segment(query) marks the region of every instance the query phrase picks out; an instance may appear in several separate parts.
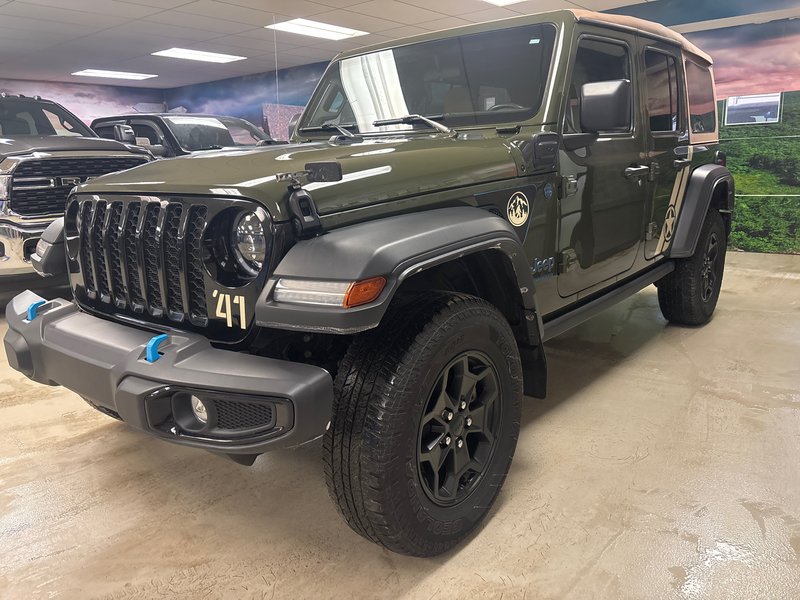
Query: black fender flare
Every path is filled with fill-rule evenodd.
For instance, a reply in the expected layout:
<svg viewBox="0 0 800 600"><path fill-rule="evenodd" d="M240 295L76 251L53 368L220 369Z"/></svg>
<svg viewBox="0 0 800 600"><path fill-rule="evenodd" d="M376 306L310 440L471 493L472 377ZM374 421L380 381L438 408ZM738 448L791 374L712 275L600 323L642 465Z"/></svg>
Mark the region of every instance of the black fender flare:
<svg viewBox="0 0 800 600"><path fill-rule="evenodd" d="M298 243L289 250L266 283L255 307L255 324L265 327L303 331L342 334L358 333L378 326L394 295L404 280L424 270L471 253L489 250L501 251L512 263L528 325L530 344L538 345L542 324L537 304L533 277L518 236L507 221L485 210L463 206L412 213L346 226ZM381 295L372 303L351 309L275 302L272 296L277 281L282 278L347 281L355 282L378 276L386 277L387 283Z"/></svg>
<svg viewBox="0 0 800 600"><path fill-rule="evenodd" d="M728 189L720 210L729 213L733 211L735 191L735 185L733 177L727 168L717 164L707 164L697 168L691 173L673 235L669 253L670 258L688 258L694 254L696 246L705 217L716 189L723 183L727 183Z"/></svg>

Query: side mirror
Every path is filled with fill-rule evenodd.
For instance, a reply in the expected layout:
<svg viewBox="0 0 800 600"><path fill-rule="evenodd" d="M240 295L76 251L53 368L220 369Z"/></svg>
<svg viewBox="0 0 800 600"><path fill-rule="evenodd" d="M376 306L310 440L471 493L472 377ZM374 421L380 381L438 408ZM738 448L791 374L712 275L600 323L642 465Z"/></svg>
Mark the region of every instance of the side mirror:
<svg viewBox="0 0 800 600"><path fill-rule="evenodd" d="M122 124L114 125L114 138L116 141L128 144L136 145L136 136L132 126Z"/></svg>
<svg viewBox="0 0 800 600"><path fill-rule="evenodd" d="M302 114L303 113L297 113L292 116L289 121L287 129L288 137L287 139L291 139L293 136L298 122Z"/></svg>
<svg viewBox="0 0 800 600"><path fill-rule="evenodd" d="M580 113L581 127L583 131L593 133L613 131L626 131L630 129L632 114L631 108L632 104L631 83L629 80L612 80L585 84L581 88L581 98Z"/></svg>
<svg viewBox="0 0 800 600"><path fill-rule="evenodd" d="M308 163L304 166L307 173L307 178L309 182L334 182L343 180L343 174L341 164L332 160L331 162L320 162Z"/></svg>

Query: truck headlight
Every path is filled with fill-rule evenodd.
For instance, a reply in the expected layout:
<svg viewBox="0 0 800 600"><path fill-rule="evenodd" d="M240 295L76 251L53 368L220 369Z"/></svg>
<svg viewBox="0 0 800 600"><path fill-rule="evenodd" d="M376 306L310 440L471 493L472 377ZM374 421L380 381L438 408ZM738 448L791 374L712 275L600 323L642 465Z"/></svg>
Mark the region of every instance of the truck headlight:
<svg viewBox="0 0 800 600"><path fill-rule="evenodd" d="M0 201L4 201L8 199L10 194L11 180L11 175L0 175Z"/></svg>
<svg viewBox="0 0 800 600"><path fill-rule="evenodd" d="M237 263L247 275L256 276L261 270L266 259L267 249L267 238L260 220L254 212L248 211L242 213L234 220L232 245Z"/></svg>

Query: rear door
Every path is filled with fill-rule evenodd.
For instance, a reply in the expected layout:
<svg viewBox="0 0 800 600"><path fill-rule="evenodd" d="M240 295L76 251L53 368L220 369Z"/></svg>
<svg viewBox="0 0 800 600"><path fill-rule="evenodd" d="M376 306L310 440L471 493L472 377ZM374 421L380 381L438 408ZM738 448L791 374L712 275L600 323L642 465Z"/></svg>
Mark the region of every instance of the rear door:
<svg viewBox="0 0 800 600"><path fill-rule="evenodd" d="M559 243L560 256L558 290L562 297L573 295L604 282L613 283L615 277L630 270L639 251L643 234L645 205L647 198L646 175L626 176L626 168L641 169L645 151L644 131L641 125L637 75L635 65L637 38L632 34L591 27L579 39L566 93L567 101L562 129L565 134L581 132L579 99L582 84L623 79L631 80L633 105L630 125L626 130L601 132L597 141L586 148L563 152L561 156L561 170L564 177L560 202Z"/></svg>
<svg viewBox="0 0 800 600"><path fill-rule="evenodd" d="M679 49L671 45L645 39L642 58L644 77L643 85L648 162L652 171L649 184L650 202L648 206L645 246L645 258L650 259L662 254L671 237L676 218L675 209L677 195L684 193L682 187L690 161L684 156L679 156L675 149L685 147L689 138L685 106L685 83L681 66L681 55Z"/></svg>

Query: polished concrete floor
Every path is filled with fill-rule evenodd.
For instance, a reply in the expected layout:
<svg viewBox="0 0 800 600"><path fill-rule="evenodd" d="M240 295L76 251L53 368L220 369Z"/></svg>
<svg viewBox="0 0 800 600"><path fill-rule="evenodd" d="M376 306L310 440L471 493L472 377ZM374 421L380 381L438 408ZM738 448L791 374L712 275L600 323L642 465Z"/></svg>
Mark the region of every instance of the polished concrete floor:
<svg viewBox="0 0 800 600"><path fill-rule="evenodd" d="M92 410L72 393L27 382L0 359L0 598L305 598L695 598L800 599L800 256L730 254L722 296L713 322L700 329L666 326L651 288L547 345L552 383L547 401L529 400L524 407L522 430L512 472L487 524L458 550L430 561L393 555L355 536L338 517L325 491L318 443L261 457L252 468L150 439Z"/></svg>

